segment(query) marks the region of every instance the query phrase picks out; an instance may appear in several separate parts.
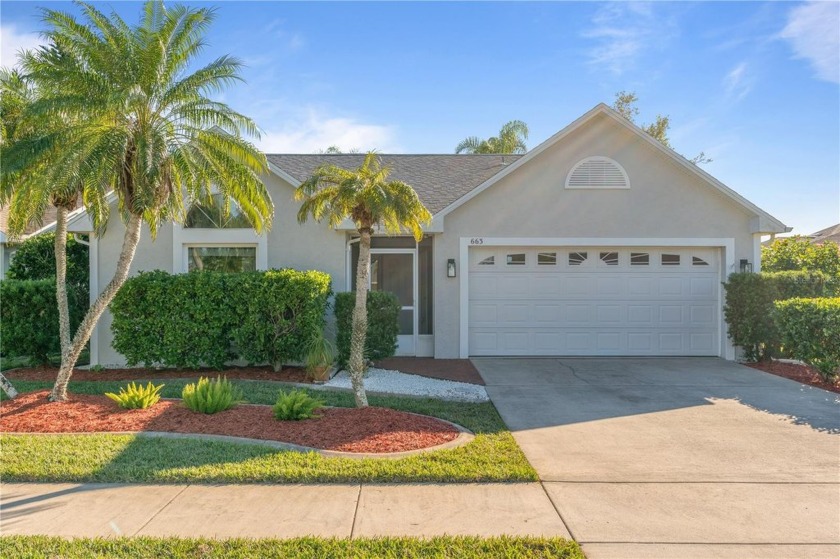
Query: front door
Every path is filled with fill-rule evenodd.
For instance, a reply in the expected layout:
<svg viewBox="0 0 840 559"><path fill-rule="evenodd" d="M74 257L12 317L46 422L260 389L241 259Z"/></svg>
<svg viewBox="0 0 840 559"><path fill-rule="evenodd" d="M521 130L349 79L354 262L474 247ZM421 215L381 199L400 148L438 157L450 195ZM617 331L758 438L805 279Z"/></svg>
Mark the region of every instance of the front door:
<svg viewBox="0 0 840 559"><path fill-rule="evenodd" d="M371 249L370 287L371 291L387 291L395 294L398 298L402 307L399 318L399 328L397 355L415 355L417 326L416 321L416 251L412 249Z"/></svg>

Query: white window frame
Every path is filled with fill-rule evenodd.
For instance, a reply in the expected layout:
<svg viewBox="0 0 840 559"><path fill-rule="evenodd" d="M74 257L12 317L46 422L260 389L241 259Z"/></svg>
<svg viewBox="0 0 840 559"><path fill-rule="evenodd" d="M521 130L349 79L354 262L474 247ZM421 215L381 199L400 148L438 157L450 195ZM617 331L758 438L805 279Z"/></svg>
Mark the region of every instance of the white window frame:
<svg viewBox="0 0 840 559"><path fill-rule="evenodd" d="M213 244L203 243L187 243L182 245L183 247L183 253L184 271L189 271L189 248L254 248L258 250L257 245L253 243L247 244L217 243ZM255 266L257 270L265 269L258 266Z"/></svg>
<svg viewBox="0 0 840 559"><path fill-rule="evenodd" d="M266 235L258 235L253 229L226 229L184 228L181 224L173 223L173 253L172 274L185 273L189 270L188 263L188 247L256 247L256 270L268 270L268 247Z"/></svg>

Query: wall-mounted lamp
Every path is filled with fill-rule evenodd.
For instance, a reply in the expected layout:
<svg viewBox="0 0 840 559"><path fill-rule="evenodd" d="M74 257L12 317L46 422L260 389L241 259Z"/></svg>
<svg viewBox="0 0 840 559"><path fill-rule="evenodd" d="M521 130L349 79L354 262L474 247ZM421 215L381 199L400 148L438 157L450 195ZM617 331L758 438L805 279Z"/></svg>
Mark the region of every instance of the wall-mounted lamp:
<svg viewBox="0 0 840 559"><path fill-rule="evenodd" d="M448 259L447 262L447 277L452 278L456 277L457 273L456 272L456 263L455 259Z"/></svg>
<svg viewBox="0 0 840 559"><path fill-rule="evenodd" d="M750 272L750 274L753 270L753 265L746 259L740 259L740 271L743 272Z"/></svg>

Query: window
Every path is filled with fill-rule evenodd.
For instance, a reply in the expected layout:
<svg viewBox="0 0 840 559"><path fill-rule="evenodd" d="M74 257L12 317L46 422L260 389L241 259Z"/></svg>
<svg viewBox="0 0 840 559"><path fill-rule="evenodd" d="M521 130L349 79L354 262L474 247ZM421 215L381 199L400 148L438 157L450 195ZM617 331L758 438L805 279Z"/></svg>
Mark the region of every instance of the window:
<svg viewBox="0 0 840 559"><path fill-rule="evenodd" d="M645 266L649 265L649 253L631 253L630 262L632 266Z"/></svg>
<svg viewBox="0 0 840 559"><path fill-rule="evenodd" d="M224 200L220 194L214 194L209 201L193 204L187 213L184 228L230 229L237 228L252 228L252 225L236 203L231 201L226 210Z"/></svg>
<svg viewBox="0 0 840 559"><path fill-rule="evenodd" d="M628 175L621 165L608 157L598 156L584 159L576 164L568 174L565 185L565 189L629 189L630 185Z"/></svg>
<svg viewBox="0 0 840 559"><path fill-rule="evenodd" d="M577 266L583 264L587 260L588 254L587 252L570 252L568 258L568 264L571 266Z"/></svg>
<svg viewBox="0 0 840 559"><path fill-rule="evenodd" d="M188 271L202 271L235 272L252 271L256 270L256 247L202 246L189 246L188 251Z"/></svg>
<svg viewBox="0 0 840 559"><path fill-rule="evenodd" d="M661 265L665 266L669 266L680 265L680 254L664 254L664 252L661 256Z"/></svg>
<svg viewBox="0 0 840 559"><path fill-rule="evenodd" d="M692 265L697 266L709 266L708 262L701 258L693 255L692 260Z"/></svg>
<svg viewBox="0 0 840 559"><path fill-rule="evenodd" d="M506 259L507 265L526 265L526 257L525 253L516 253L514 254L508 254Z"/></svg>
<svg viewBox="0 0 840 559"><path fill-rule="evenodd" d="M608 265L618 265L619 259L618 252L601 252L600 257L601 261Z"/></svg>
<svg viewBox="0 0 840 559"><path fill-rule="evenodd" d="M478 263L478 265L494 265L495 263L495 258L494 256L490 256L485 258Z"/></svg>
<svg viewBox="0 0 840 559"><path fill-rule="evenodd" d="M557 256L556 252L539 252L537 260L538 265L556 265L557 261Z"/></svg>

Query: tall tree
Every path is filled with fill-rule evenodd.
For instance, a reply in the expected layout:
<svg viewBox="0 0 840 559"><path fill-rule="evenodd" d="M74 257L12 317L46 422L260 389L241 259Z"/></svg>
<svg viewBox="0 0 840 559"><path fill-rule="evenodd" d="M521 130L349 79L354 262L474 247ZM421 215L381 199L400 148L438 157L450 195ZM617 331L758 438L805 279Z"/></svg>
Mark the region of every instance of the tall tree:
<svg viewBox="0 0 840 559"><path fill-rule="evenodd" d="M472 154L523 154L528 150L525 141L528 137L528 125L520 120L513 120L503 125L498 135L484 140L474 136L466 138L455 147L455 154L467 153Z"/></svg>
<svg viewBox="0 0 840 559"><path fill-rule="evenodd" d="M673 149L669 141L668 133L670 126L670 116L657 114L653 123L647 124L636 124L636 118L640 112L636 105L638 98L635 92L628 92L623 90L615 94L615 100L613 104L613 108L628 120L639 126L642 130L668 148ZM685 158L695 164L704 164L709 163L713 160L707 157L702 151L698 155L692 158Z"/></svg>
<svg viewBox="0 0 840 559"><path fill-rule="evenodd" d="M360 237L356 284L356 298L352 318L352 328L349 364L351 380L357 407L364 407L368 405L363 379L365 368L364 351L367 329L367 298L370 257L371 237L377 226L394 235L406 229L412 232L418 242L423 238L422 225L431 221L431 214L424 206L411 186L399 180L388 181L390 169L383 165L375 152L369 152L359 168L352 170L343 169L334 165L325 165L316 169L311 177L301 184L295 192L295 198L302 202L298 215L299 223L305 223L310 216L317 221L326 220L333 229L338 226L346 219L353 219Z"/></svg>
<svg viewBox="0 0 840 559"><path fill-rule="evenodd" d="M79 21L71 14L49 9L42 10L48 45L22 57L23 72L39 87L40 96L23 117L34 121L46 117L54 126L4 147L3 197L12 200L11 212L27 213L23 198L42 200L67 191L67 185L80 184L86 205L99 225L107 223L110 193L114 194L126 229L114 277L96 298L62 356L62 362L50 400L65 401L68 383L76 362L102 313L125 281L139 241L142 225L146 223L153 239L162 223L184 217L184 201L208 200L214 186L225 200L234 200L258 232L270 226L274 208L259 175L268 167L265 158L245 136L259 134L253 121L208 96L241 79L241 62L225 55L189 74L189 67L204 45L203 36L215 17L212 8L165 7L161 1L147 1L139 24L130 25L114 13L107 15L88 4L78 3L86 21ZM39 186L9 179L49 166L71 177Z"/></svg>

